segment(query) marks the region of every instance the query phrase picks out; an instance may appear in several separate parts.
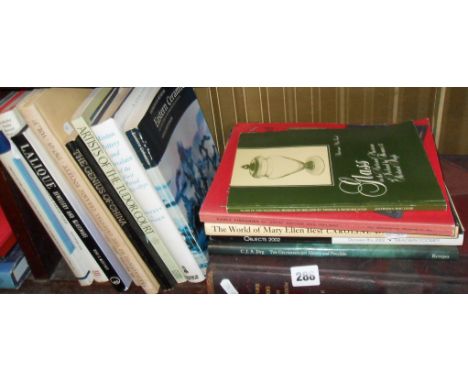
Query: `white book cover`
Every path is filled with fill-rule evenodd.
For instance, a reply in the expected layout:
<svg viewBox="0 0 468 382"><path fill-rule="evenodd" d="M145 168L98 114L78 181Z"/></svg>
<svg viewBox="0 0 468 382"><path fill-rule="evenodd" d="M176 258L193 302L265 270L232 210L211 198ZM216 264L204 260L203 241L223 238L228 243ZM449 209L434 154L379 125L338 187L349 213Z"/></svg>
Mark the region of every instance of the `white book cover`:
<svg viewBox="0 0 468 382"><path fill-rule="evenodd" d="M207 238L198 216L200 206L210 185L219 161L219 156L214 141L192 88L135 88L133 92L139 92L145 104L143 111L139 110L133 121L126 121L124 130L155 188L164 202L173 220L184 237L187 245L194 255L201 269L205 271L207 266Z"/></svg>
<svg viewBox="0 0 468 382"><path fill-rule="evenodd" d="M124 134L115 120L112 118L92 127L93 131L132 192L134 196L163 242L182 269L188 281L197 282L204 280L204 276L194 257L185 243L184 239L177 228L167 211L164 204L152 185L147 176L143 167Z"/></svg>
<svg viewBox="0 0 468 382"><path fill-rule="evenodd" d="M73 208L88 228L92 223L87 213L73 190L67 182L51 157L43 147L33 132L29 128L23 133L49 172L54 181L68 200L70 204L71 208ZM108 279L81 239L75 231L67 218L67 225L72 231L73 236L76 238L84 263L88 266L97 282L106 282ZM97 234L94 226L94 233ZM67 204L64 200L63 203Z"/></svg>
<svg viewBox="0 0 468 382"><path fill-rule="evenodd" d="M75 238L64 227L64 222L60 218L57 210L53 202L44 187L40 182L24 160L14 144L0 131L0 158L5 168L14 181L25 198L33 211L43 225L67 264L76 278L83 287L92 284L94 278L88 267L84 267L78 260L79 256Z"/></svg>

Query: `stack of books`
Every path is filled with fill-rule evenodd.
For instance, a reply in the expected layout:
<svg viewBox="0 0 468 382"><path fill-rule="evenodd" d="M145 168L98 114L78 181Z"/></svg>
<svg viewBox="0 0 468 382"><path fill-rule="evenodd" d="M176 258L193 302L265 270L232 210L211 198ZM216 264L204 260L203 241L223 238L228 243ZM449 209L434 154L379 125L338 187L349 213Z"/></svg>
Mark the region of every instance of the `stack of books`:
<svg viewBox="0 0 468 382"><path fill-rule="evenodd" d="M200 218L210 239L209 246L210 264L208 274L208 291L218 293L292 293L331 292L449 292L467 290L468 275L467 266L462 266L457 247L463 244L464 229L454 205L446 188L429 120L425 119L395 125L365 126L320 123L240 124L234 127L216 175L200 210Z"/></svg>
<svg viewBox="0 0 468 382"><path fill-rule="evenodd" d="M132 282L148 293L155 293L162 289L170 289L180 283L205 281L207 265L207 241L197 213L217 168L219 155L193 89L187 88L113 88L79 89L52 88L12 92L0 101L0 161L26 198L80 284L86 286L96 282L109 282L119 291L126 291Z"/></svg>

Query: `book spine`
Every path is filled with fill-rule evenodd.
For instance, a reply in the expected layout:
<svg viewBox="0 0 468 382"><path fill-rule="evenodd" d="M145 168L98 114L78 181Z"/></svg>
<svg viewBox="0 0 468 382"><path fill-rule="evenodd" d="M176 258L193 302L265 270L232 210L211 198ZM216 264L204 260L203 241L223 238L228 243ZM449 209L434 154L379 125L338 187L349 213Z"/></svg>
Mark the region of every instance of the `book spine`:
<svg viewBox="0 0 468 382"><path fill-rule="evenodd" d="M200 268L205 273L208 264L208 260L204 250L200 246L194 235L192 228L188 224L172 194L169 189L168 185L160 171L158 165L152 160L152 156L147 143L143 138L140 130L137 128L127 132L126 136L133 148L145 170L149 179L165 205L168 211L170 216L183 236L187 245L190 249Z"/></svg>
<svg viewBox="0 0 468 382"><path fill-rule="evenodd" d="M223 241L210 241L208 245L210 254L225 255L238 255L279 256L299 256L322 257L374 258L379 259L391 258L410 259L429 259L446 260L458 258L458 251L456 247L444 246L413 246L353 245L323 243L301 242L257 243L231 243Z"/></svg>
<svg viewBox="0 0 468 382"><path fill-rule="evenodd" d="M54 190L46 188L49 193L52 192L52 199L68 223L68 226L72 229L73 234L76 238L83 262L90 270L96 282L105 282L109 281L103 270L91 253L92 245L94 240L86 229L84 224L79 215L75 210L78 208L76 199L68 185L63 179L60 172L51 159L49 155L39 142L28 126L23 132L24 137L26 138L37 157L42 163L43 167L48 170L51 181L55 188Z"/></svg>
<svg viewBox="0 0 468 382"><path fill-rule="evenodd" d="M267 217L256 214L230 214L222 215L205 211L199 215L201 219L205 223L238 224L254 225L263 226L278 226L287 227L287 226L317 229L341 230L345 231L352 227L357 231L382 232L395 232L411 234L433 235L455 237L458 231L454 226L441 224L410 223L402 225L397 222L386 221L388 222L350 220L340 221L333 219L313 219L309 220L305 218L286 216L279 214L273 218L268 216Z"/></svg>
<svg viewBox="0 0 468 382"><path fill-rule="evenodd" d="M205 223L205 230L206 234L218 240L225 240L229 237L231 241L236 238L242 242L273 242L310 239L311 240L323 238L327 238L334 244L364 244L387 245L442 245L453 246L462 245L464 236L462 232L454 238L439 236L399 234L378 232L318 229L295 227L262 226L235 224L225 224Z"/></svg>
<svg viewBox="0 0 468 382"><path fill-rule="evenodd" d="M59 207L67 220L87 249L86 254L89 258L93 273L98 275L97 281L110 281L114 288L118 291L124 291L128 289L129 283L122 280L119 274L108 260L103 251L88 228L92 224L84 209L79 202L76 196L62 175L58 170L49 154L43 149L36 136L28 128L23 134L28 140L31 148L35 150L38 160L43 162L43 167L49 171L50 181L50 185L48 189L53 199ZM93 233L98 234L95 228Z"/></svg>
<svg viewBox="0 0 468 382"><path fill-rule="evenodd" d="M147 265L141 258L138 252L138 248L128 240L128 235L121 236L120 229L127 223L124 219L120 217L118 209L97 179L95 174L82 154L79 148L75 148L74 142L70 142L66 147L78 164L82 165L83 173L88 180L92 189L103 204L109 213L112 221L100 215L97 215L97 221L101 229L110 240L110 244L118 259L132 278L136 285L141 286L146 293L159 293L160 285ZM96 212L95 205L93 201L88 198L84 199L92 204L88 204L91 211ZM79 176L75 176L77 181L82 178ZM121 228L116 230L114 225Z"/></svg>
<svg viewBox="0 0 468 382"><path fill-rule="evenodd" d="M47 123L37 109L32 105L21 109L22 114L26 120L29 128L32 132L31 136L36 142L33 146L42 151L38 154L45 159L47 157L51 165L50 170L57 169L53 176L60 179L61 188L66 187L66 195L73 195L73 204L77 210L95 243L98 248L97 252L89 248L91 254L99 265L102 275L115 285L117 290L127 290L131 283L131 278L125 269L112 245L115 240L109 233L108 222L104 221L102 214L102 209L96 202L80 176L78 171L73 165L72 159L68 156L64 146L60 145L51 132ZM46 162L46 167L50 166Z"/></svg>
<svg viewBox="0 0 468 382"><path fill-rule="evenodd" d="M21 155L16 148L4 134L0 131L0 158L5 168L12 178L22 193L37 217L46 229L49 235L74 275L81 285L85 286L91 284L93 280L89 270L84 270L77 264L76 255L76 248L74 242L69 233L65 230L52 201L40 182L28 167Z"/></svg>
<svg viewBox="0 0 468 382"><path fill-rule="evenodd" d="M82 117L73 121L72 124L83 143L97 163L96 170L99 168L102 176L104 177L103 181L107 179L110 189L115 190L115 196L123 202L123 211L129 212L129 216L133 219L139 232L143 234L143 240L147 243L149 248L153 247L151 253L159 264L161 271L172 284L173 282L180 283L186 281L182 271L150 223L148 218L121 176L90 127Z"/></svg>
<svg viewBox="0 0 468 382"><path fill-rule="evenodd" d="M79 196L97 226L96 233L97 237L103 236L100 240L103 249L108 248L105 253L114 270L119 273L120 278L127 288L133 279L135 284L142 287L147 293L157 293L159 289L159 284L146 266L140 259L131 243L125 241L116 223L108 219L113 219L98 196L75 164L71 156L50 130L40 114L29 108L23 111L28 120L29 126L60 167Z"/></svg>
<svg viewBox="0 0 468 382"><path fill-rule="evenodd" d="M112 119L108 121L92 127L92 129L98 139L133 194L136 200L140 205L163 243L171 253L183 271L188 281L195 282L203 281L205 278L194 257L187 246L183 237L178 230L174 222L169 215L168 211L147 177L144 169L119 126Z"/></svg>
<svg viewBox="0 0 468 382"><path fill-rule="evenodd" d="M87 177L91 184L126 236L133 245L141 258L164 289L170 288L175 285L175 281L169 272L159 260L157 254L153 254L154 250L145 239L143 233L133 220L132 216L125 212L125 206L119 197L115 197L115 192L102 172L80 137L75 140L68 142L66 146L85 176Z"/></svg>
<svg viewBox="0 0 468 382"><path fill-rule="evenodd" d="M204 225L206 234L212 236L224 236L228 235L233 236L252 236L275 237L346 237L384 237L386 233L373 232L367 231L343 230L301 227L287 226L277 226L242 224L207 223L206 223Z"/></svg>
<svg viewBox="0 0 468 382"><path fill-rule="evenodd" d="M365 260L364 263L354 259L337 259L330 261L316 259L312 261L299 257L287 257L279 258L266 264L263 257L255 256L250 257L236 256L210 255L210 263L207 275L207 293L272 294L284 293L295 294L328 293L467 293L466 276L462 276L460 272L453 272L451 276L443 276L436 271L439 261L434 266L432 260ZM297 279L297 267L307 267L314 264L317 268L318 282L314 285L293 285ZM411 273L398 273L400 266ZM395 261L404 263L404 265L392 265ZM390 272L385 269L397 268ZM428 274L422 269L430 269ZM338 261L346 265L339 266ZM457 277L452 276L457 273Z"/></svg>
<svg viewBox="0 0 468 382"><path fill-rule="evenodd" d="M57 210L57 215L61 218L63 227L69 232L69 237L74 240L75 254L71 261L77 276L78 275L89 274L89 285L95 279L88 262L84 254L84 248L71 223L67 218L67 214L68 204L60 202L64 197L62 190L60 190L42 161L37 154L36 150L34 149L23 131L11 138L13 142L32 172L39 181L43 188L48 194L51 201L51 205Z"/></svg>
<svg viewBox="0 0 468 382"><path fill-rule="evenodd" d="M440 246L459 246L463 244L464 238L464 234L459 234L457 238L429 237L411 237L404 235L389 235L386 237L361 238L353 237L336 237L332 238L332 243L334 244L379 245L411 245Z"/></svg>
<svg viewBox="0 0 468 382"><path fill-rule="evenodd" d="M30 273L30 268L28 263L19 246L17 244L11 251L8 256L4 261L0 262L0 289L17 289L22 283Z"/></svg>
<svg viewBox="0 0 468 382"><path fill-rule="evenodd" d="M266 213L303 212L369 212L373 211L377 212L398 211L405 211L444 210L447 208L446 204L436 203L423 203L416 205L390 205L390 204L382 206L378 205L355 206L347 205L331 205L329 206L325 205L321 207L300 206L294 207L293 206L289 207L264 206L250 205L240 206L232 204L226 207L228 213L261 213L268 212ZM414 200L407 203L416 203Z"/></svg>

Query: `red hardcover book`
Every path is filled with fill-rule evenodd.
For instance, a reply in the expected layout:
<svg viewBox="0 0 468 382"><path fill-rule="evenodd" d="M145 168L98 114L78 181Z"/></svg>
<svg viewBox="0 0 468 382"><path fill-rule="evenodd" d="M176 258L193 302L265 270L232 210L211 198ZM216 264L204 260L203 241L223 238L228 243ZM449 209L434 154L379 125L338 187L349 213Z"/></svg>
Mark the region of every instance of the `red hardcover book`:
<svg viewBox="0 0 468 382"><path fill-rule="evenodd" d="M6 217L0 205L0 262L6 256L13 247L16 242L16 238Z"/></svg>
<svg viewBox="0 0 468 382"><path fill-rule="evenodd" d="M10 107L15 105L17 103L18 99L22 97L26 94L26 90L20 90L18 91L12 92L8 94L3 98L0 99L0 112L8 111Z"/></svg>
<svg viewBox="0 0 468 382"><path fill-rule="evenodd" d="M345 128L349 126L342 124L312 123L273 124L263 123L246 123L236 125L233 129L217 172L200 210L200 218L202 222L219 223L232 223L300 227L345 230L354 230L380 232L437 235L455 237L458 232L451 210L427 211L407 211L387 214L373 211L363 212L286 212L228 213L226 208L230 181L239 137L241 133L250 132L277 131L286 130L292 128ZM448 201L441 168L435 144L430 125L429 119L414 121L415 126L427 127L423 139L423 144L435 175L443 192L445 200Z"/></svg>

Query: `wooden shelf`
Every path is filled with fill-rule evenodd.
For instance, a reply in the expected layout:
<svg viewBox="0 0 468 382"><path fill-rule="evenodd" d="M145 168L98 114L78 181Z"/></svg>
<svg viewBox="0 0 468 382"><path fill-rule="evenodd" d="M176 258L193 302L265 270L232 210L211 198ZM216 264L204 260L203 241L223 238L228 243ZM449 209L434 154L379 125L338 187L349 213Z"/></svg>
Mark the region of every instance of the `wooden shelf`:
<svg viewBox="0 0 468 382"><path fill-rule="evenodd" d="M80 286L78 282L74 279L72 274L65 262L61 259L55 271L49 279L38 279L31 275L18 290L0 289L0 294L8 294L12 293L17 294L119 294L108 282L104 283L93 283L92 285L85 287ZM176 288L161 293L165 294L201 294L206 293L206 283L187 283L179 284ZM141 294L145 292L142 289L132 284L128 291L122 294Z"/></svg>

